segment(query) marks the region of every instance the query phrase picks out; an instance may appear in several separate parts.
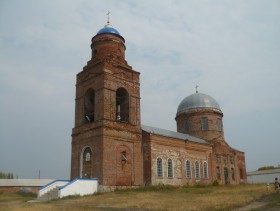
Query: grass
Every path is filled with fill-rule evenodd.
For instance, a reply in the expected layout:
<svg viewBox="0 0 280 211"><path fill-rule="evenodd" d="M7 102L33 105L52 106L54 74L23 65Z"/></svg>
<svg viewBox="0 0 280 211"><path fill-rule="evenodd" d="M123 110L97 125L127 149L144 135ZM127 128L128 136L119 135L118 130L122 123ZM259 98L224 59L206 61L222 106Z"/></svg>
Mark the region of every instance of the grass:
<svg viewBox="0 0 280 211"><path fill-rule="evenodd" d="M258 209L254 209L254 211L272 210L280 210L280 195L275 193L273 194L271 194L263 198L263 201L267 203L266 206Z"/></svg>
<svg viewBox="0 0 280 211"><path fill-rule="evenodd" d="M2 203L16 201L24 201L33 199L37 196L35 194L29 193L17 192L19 193L14 193L4 192L6 193L0 192L0 204Z"/></svg>
<svg viewBox="0 0 280 211"><path fill-rule="evenodd" d="M42 203L26 203L26 201L30 200L30 196L24 196L16 194L5 197L2 199L3 194L0 195L0 210L11 210L22 211L26 210L30 211L35 210L103 210L113 211L124 210L164 210L168 211L175 210L193 210L208 211L231 210L245 205L251 202L259 199L267 195L265 185L261 184L262 185L248 185L226 186L189 186L177 187L165 185L151 186L142 187L137 189L117 190L113 192L98 194L82 197L69 197L62 200L58 200ZM276 197L271 199L272 206L279 203L279 198ZM268 196L273 197L273 194Z"/></svg>

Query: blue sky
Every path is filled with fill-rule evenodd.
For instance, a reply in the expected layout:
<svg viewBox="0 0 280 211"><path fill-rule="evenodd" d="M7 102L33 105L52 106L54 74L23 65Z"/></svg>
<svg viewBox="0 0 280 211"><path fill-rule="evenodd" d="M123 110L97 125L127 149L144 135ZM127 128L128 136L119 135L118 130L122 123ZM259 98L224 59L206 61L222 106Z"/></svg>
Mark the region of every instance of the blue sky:
<svg viewBox="0 0 280 211"><path fill-rule="evenodd" d="M109 0L97 1L51 0L47 1L39 0L0 0L0 165L0 171L12 172L22 178L37 178L40 169L42 178L69 178L70 174L71 131L74 124L74 106L76 74L82 70L91 55L91 38L106 24L106 12L111 10L111 23L126 40L126 59L135 70L141 72L141 108L142 124L158 127L175 131L176 125L174 120L179 103L187 96L195 92L195 85L199 85L198 91L212 96L217 100L224 114L224 127L226 140L233 147L246 153L247 170L252 171L261 166L280 164L279 149L280 90L279 86L280 76L280 0L241 0L211 1L201 0L131 1Z"/></svg>

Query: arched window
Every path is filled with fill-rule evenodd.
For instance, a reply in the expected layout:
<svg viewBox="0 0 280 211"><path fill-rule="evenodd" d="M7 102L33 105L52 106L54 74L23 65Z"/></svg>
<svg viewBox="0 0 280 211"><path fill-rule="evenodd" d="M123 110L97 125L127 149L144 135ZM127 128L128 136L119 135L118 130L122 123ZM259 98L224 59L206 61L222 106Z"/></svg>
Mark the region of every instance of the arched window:
<svg viewBox="0 0 280 211"><path fill-rule="evenodd" d="M199 163L197 160L195 163L195 178L198 179L200 178L200 173L199 169L200 165L199 167Z"/></svg>
<svg viewBox="0 0 280 211"><path fill-rule="evenodd" d="M173 163L171 159L168 159L168 177L171 177L169 178L173 177Z"/></svg>
<svg viewBox="0 0 280 211"><path fill-rule="evenodd" d="M220 119L218 119L218 124L217 124L219 132L220 131L222 131L222 120Z"/></svg>
<svg viewBox="0 0 280 211"><path fill-rule="evenodd" d="M226 166L224 169L224 178L225 184L229 184L231 182L229 180L228 169Z"/></svg>
<svg viewBox="0 0 280 211"><path fill-rule="evenodd" d="M91 178L92 176L92 151L90 147L86 147L82 152L81 157L81 165L80 169L81 167L80 176L82 178Z"/></svg>
<svg viewBox="0 0 280 211"><path fill-rule="evenodd" d="M189 122L187 118L184 123L184 128L185 132L188 132L190 129Z"/></svg>
<svg viewBox="0 0 280 211"><path fill-rule="evenodd" d="M83 160L88 161L86 162L91 161L92 152L90 148L91 147L88 147L84 150L83 155Z"/></svg>
<svg viewBox="0 0 280 211"><path fill-rule="evenodd" d="M216 168L216 175L218 180L222 179L221 178L221 175L220 168L218 165Z"/></svg>
<svg viewBox="0 0 280 211"><path fill-rule="evenodd" d="M123 88L118 88L116 94L116 120L118 121L125 122L129 122L129 96L127 91Z"/></svg>
<svg viewBox="0 0 280 211"><path fill-rule="evenodd" d="M203 175L205 179L208 179L208 166L207 162L204 162L203 165Z"/></svg>
<svg viewBox="0 0 280 211"><path fill-rule="evenodd" d="M202 130L208 130L209 129L208 126L208 118L206 117L202 117L201 122L202 126Z"/></svg>
<svg viewBox="0 0 280 211"><path fill-rule="evenodd" d="M162 177L163 176L163 172L162 169L163 171L162 164L162 159L161 158L157 158L157 175L158 177Z"/></svg>
<svg viewBox="0 0 280 211"><path fill-rule="evenodd" d="M88 89L86 93L84 99L84 115L86 122L93 122L94 120L95 101L95 93L93 89Z"/></svg>
<svg viewBox="0 0 280 211"><path fill-rule="evenodd" d="M235 180L235 172L234 168L231 168L232 178L232 180Z"/></svg>
<svg viewBox="0 0 280 211"><path fill-rule="evenodd" d="M186 162L186 176L187 178L191 178L191 163L188 159Z"/></svg>

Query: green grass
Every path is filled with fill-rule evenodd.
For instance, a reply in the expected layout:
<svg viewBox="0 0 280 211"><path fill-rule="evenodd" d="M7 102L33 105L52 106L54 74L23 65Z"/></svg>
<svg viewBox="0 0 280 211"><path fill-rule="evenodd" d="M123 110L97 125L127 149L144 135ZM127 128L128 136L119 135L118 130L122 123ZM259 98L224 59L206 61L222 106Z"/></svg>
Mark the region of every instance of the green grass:
<svg viewBox="0 0 280 211"><path fill-rule="evenodd" d="M0 210L31 211L38 210L42 211L47 210L103 210L113 211L126 209L129 210L141 209L146 210L163 210L170 211L174 210L178 211L193 210L207 211L232 210L236 208L241 207L255 200L262 200L263 197L268 197L269 205L273 207L278 205L280 199L274 194L267 195L266 191L266 187L263 183L259 185L213 186L202 186L204 185L176 187L168 185L147 186L134 189L118 190L106 193L99 193L82 197L73 196L42 203L25 203L32 198L33 195L14 193L2 193L0 196Z"/></svg>
<svg viewBox="0 0 280 211"><path fill-rule="evenodd" d="M36 198L37 196L36 194L30 193L17 192L15 193L3 192L5 193L1 192L0 193L0 203L4 202L17 201L26 201Z"/></svg>

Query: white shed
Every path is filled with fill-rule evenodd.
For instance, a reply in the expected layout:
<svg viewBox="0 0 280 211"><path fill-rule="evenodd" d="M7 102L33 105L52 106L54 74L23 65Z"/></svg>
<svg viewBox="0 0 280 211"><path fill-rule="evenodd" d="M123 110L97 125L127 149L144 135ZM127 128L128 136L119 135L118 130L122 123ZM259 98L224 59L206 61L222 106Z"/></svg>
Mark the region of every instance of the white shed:
<svg viewBox="0 0 280 211"><path fill-rule="evenodd" d="M273 183L276 177L280 180L280 168L276 168L278 169L265 170L249 172L247 174L247 182L252 184L257 183Z"/></svg>

